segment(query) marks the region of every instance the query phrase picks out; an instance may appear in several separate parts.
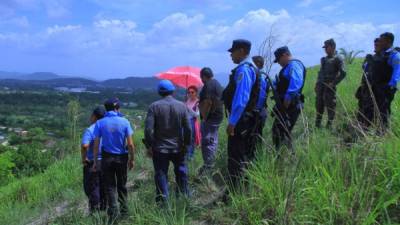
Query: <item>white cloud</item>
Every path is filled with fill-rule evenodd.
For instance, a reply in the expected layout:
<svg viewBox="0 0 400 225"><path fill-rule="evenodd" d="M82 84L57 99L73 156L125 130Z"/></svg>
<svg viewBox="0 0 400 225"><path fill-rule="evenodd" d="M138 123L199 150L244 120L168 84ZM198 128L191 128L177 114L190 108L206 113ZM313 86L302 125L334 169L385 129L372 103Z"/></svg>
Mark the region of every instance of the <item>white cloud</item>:
<svg viewBox="0 0 400 225"><path fill-rule="evenodd" d="M80 29L82 27L79 25L69 25L63 26L55 25L55 26L47 28L47 34L52 35L60 33L72 31Z"/></svg>
<svg viewBox="0 0 400 225"><path fill-rule="evenodd" d="M335 2L329 5L327 5L321 8L322 11L325 12L331 12L339 9L343 4L344 3L340 1L336 1L338 2Z"/></svg>
<svg viewBox="0 0 400 225"><path fill-rule="evenodd" d="M43 32L30 34L8 33L0 32L0 46L9 46L25 53L57 56L61 55L69 57L52 57L52 59L66 60L67 59L85 63L81 65L76 64L75 69L79 68L84 72L97 67L101 74L126 74L130 71L131 76L137 70L141 71L141 75L151 75L173 66L180 65L211 66L217 73L222 72L227 73L232 66L229 55L226 50L230 47L232 40L238 38L247 38L253 43L253 54L257 54L260 45L273 25L274 34L279 37L276 46L287 44L295 56L309 65L317 64L324 53L321 47L324 40L332 37L336 40L338 47L369 52L372 50L372 41L380 32L391 31L400 36L400 23L378 25L367 22L363 23L345 22L334 24L329 24L313 19L306 19L292 16L285 10L271 12L264 9L259 9L247 13L231 23L223 22L209 22L203 14L190 15L183 13L174 13L155 23L150 28L143 30L135 21L115 19L98 19L88 26L79 25L53 26L49 27ZM42 66L49 65L44 62Z"/></svg>
<svg viewBox="0 0 400 225"><path fill-rule="evenodd" d="M307 7L311 5L314 1L315 0L301 0L299 4L298 2L298 6L303 7Z"/></svg>

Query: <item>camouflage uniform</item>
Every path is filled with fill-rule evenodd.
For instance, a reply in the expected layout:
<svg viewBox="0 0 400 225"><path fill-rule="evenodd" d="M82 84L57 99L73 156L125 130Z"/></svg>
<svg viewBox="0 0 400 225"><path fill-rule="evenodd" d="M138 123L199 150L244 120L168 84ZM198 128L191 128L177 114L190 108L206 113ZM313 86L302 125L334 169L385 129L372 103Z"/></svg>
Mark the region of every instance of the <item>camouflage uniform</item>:
<svg viewBox="0 0 400 225"><path fill-rule="evenodd" d="M332 56L328 56L321 58L321 68L318 75L318 79L316 85L316 109L317 113L316 122L316 126L320 127L323 114L326 106L328 114L328 127L331 126L333 120L335 116L336 100L336 85L344 79L346 75L343 59L336 54Z"/></svg>

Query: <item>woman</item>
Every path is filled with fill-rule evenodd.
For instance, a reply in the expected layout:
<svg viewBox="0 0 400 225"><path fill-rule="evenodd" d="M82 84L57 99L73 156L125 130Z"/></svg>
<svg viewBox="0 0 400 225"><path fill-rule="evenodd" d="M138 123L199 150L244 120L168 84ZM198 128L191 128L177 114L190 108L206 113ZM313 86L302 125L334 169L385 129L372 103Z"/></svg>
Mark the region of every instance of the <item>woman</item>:
<svg viewBox="0 0 400 225"><path fill-rule="evenodd" d="M198 104L199 106L198 92L198 88L194 86L190 86L187 90L187 99L186 103L185 103L189 110L191 124L193 133L192 144L188 147L187 152L186 158L190 161L193 158L194 154L194 150L196 146L199 146L201 138L200 135L200 126L198 120L199 115L199 111Z"/></svg>

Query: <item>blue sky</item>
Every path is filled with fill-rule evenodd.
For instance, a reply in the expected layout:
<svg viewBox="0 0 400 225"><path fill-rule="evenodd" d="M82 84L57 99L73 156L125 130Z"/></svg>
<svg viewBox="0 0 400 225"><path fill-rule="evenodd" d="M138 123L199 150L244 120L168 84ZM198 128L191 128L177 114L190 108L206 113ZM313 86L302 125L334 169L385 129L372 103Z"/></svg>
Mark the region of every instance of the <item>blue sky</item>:
<svg viewBox="0 0 400 225"><path fill-rule="evenodd" d="M165 0L161 1L141 0L0 0L0 70L24 72L49 71L64 75L84 76L99 79L133 76L151 76L156 73L178 65L209 66L218 74L228 74L233 65L226 50L230 47L232 39L243 38L251 40L253 44L252 54L258 54L262 42L271 30L275 38L274 48L287 44L295 57L302 60L308 65L316 65L323 54L321 47L324 40L332 37L336 39L338 47L368 52L372 51L372 40L380 33L391 30L400 40L400 21L397 16L400 3L396 0L367 1L355 0L282 0L278 1L260 0L241 1L237 0Z"/></svg>

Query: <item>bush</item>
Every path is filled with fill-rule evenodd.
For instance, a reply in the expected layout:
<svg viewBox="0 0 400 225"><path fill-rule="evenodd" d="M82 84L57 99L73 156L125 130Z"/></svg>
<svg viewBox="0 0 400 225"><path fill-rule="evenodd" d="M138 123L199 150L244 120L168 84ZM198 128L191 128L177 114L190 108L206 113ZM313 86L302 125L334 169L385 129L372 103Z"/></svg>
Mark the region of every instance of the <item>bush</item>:
<svg viewBox="0 0 400 225"><path fill-rule="evenodd" d="M12 161L12 153L8 151L9 152L7 152L0 154L0 186L4 185L10 182L14 177L12 171L15 166L15 165Z"/></svg>

